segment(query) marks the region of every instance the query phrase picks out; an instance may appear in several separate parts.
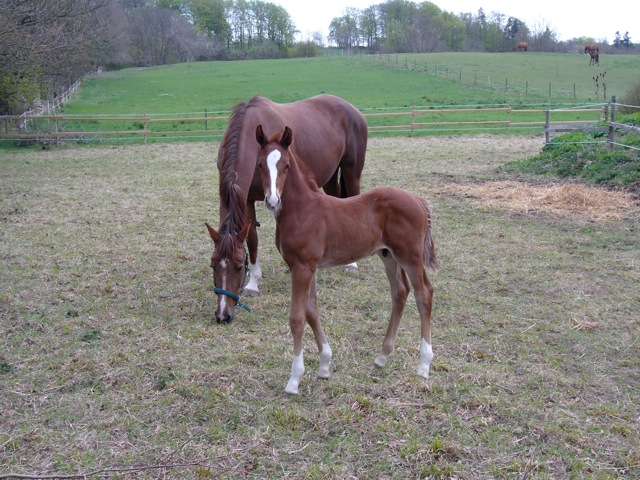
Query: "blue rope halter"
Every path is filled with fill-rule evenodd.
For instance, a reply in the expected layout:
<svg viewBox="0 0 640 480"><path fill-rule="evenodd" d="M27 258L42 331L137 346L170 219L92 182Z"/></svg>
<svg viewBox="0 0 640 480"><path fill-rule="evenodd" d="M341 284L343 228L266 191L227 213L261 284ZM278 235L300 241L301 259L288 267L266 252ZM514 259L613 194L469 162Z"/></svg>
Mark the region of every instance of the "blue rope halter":
<svg viewBox="0 0 640 480"><path fill-rule="evenodd" d="M237 294L228 290L220 288L214 285L214 293L221 295L225 295L231 298L236 302L236 306L240 307L244 309L248 312L251 312L251 309L247 306L239 301L240 299L240 295L243 293L246 282L249 275L249 267L248 269L249 261L248 253L245 248L245 276L242 283L239 294Z"/></svg>

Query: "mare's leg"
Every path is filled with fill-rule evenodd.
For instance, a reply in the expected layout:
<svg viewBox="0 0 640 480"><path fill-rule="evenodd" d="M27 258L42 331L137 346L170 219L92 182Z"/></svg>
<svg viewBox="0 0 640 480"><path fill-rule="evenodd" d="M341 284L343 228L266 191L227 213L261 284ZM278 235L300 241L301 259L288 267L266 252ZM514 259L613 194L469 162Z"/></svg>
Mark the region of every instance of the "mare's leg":
<svg viewBox="0 0 640 480"><path fill-rule="evenodd" d="M298 387L305 370L303 355L303 337L307 308L309 304L310 289L316 272L312 269L302 265L294 265L291 269L291 282L292 288L289 321L290 329L293 337L294 353L291 371L291 376L285 388L285 392L289 394L299 394Z"/></svg>
<svg viewBox="0 0 640 480"><path fill-rule="evenodd" d="M248 202L247 204L251 223L247 239L247 245L249 253L249 264L250 276L249 281L245 288L245 294L249 296L259 294L258 281L262 276L262 272L258 256L258 243L257 224L255 206L255 202Z"/></svg>
<svg viewBox="0 0 640 480"><path fill-rule="evenodd" d="M431 315L432 311L433 287L429 280L424 266L420 263L418 268L414 266L412 270L408 271L409 278L414 289L414 294L418 310L421 320L421 336L420 363L417 374L428 379L430 366L433 356L431 337Z"/></svg>
<svg viewBox="0 0 640 480"><path fill-rule="evenodd" d="M319 319L319 314L317 304L317 295L316 284L317 270L311 282L307 304L306 319L313 331L319 353L319 365L318 378L328 378L330 374L329 370L332 357L332 351L325 336L324 332Z"/></svg>
<svg viewBox="0 0 640 480"><path fill-rule="evenodd" d="M399 325L410 289L408 280L406 274L388 250L384 249L377 253L383 262L385 268L385 272L389 281L392 305L391 313L387 331L382 346L381 354L374 361L375 365L382 368L386 363L388 356L393 352L397 337Z"/></svg>

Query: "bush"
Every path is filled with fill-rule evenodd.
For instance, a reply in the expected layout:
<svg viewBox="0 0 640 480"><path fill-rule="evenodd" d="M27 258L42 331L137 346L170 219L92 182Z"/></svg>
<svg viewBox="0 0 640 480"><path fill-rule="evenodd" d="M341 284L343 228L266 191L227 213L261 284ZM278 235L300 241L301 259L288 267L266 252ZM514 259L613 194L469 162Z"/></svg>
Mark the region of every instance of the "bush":
<svg viewBox="0 0 640 480"><path fill-rule="evenodd" d="M630 114L637 113L640 108L640 82L634 84L625 94L621 102L622 103L628 105L633 105L639 108L625 107L620 107L620 113L626 114Z"/></svg>

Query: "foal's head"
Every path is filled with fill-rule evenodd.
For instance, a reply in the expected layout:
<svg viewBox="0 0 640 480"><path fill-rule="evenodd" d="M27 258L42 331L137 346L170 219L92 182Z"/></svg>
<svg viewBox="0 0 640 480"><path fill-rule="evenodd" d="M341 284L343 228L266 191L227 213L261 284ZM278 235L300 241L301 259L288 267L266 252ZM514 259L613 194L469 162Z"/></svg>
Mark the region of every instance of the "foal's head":
<svg viewBox="0 0 640 480"><path fill-rule="evenodd" d="M217 295L217 306L215 314L217 323L231 323L235 315L235 306L239 304L239 298L242 293L248 270L248 257L244 245L251 224L249 222L238 232L218 232L207 223L206 226L215 246L211 259L211 266L213 270L214 286L214 291Z"/></svg>
<svg viewBox="0 0 640 480"><path fill-rule="evenodd" d="M265 206L277 217L282 208L282 203L281 199L285 180L292 161L289 150L292 140L292 132L289 127L285 127L284 131L278 139L278 134L271 138L266 136L261 125L258 125L256 129L256 139L261 147L257 165L260 171L265 197Z"/></svg>

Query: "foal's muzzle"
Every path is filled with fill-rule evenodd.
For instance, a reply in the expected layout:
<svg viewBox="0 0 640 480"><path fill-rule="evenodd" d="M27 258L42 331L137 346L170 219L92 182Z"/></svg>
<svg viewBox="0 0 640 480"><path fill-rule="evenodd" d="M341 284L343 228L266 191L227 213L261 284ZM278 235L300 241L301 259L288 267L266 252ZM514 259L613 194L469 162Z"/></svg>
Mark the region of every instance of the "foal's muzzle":
<svg viewBox="0 0 640 480"><path fill-rule="evenodd" d="M281 201L281 197L277 195L270 195L265 197L265 204L268 210L272 212L275 216L280 212L282 204Z"/></svg>

